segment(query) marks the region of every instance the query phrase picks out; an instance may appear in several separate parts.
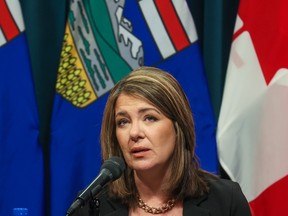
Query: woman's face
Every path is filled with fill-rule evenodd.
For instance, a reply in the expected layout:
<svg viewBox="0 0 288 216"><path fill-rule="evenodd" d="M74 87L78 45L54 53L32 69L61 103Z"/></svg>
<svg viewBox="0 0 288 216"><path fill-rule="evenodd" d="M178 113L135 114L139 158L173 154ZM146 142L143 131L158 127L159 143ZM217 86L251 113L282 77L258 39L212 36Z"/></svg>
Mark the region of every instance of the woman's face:
<svg viewBox="0 0 288 216"><path fill-rule="evenodd" d="M149 170L153 168L169 168L169 160L175 148L176 132L172 121L169 119L154 106L139 98L122 94L121 94L117 100L115 105L116 135L118 141L126 162L129 167L137 171Z"/></svg>

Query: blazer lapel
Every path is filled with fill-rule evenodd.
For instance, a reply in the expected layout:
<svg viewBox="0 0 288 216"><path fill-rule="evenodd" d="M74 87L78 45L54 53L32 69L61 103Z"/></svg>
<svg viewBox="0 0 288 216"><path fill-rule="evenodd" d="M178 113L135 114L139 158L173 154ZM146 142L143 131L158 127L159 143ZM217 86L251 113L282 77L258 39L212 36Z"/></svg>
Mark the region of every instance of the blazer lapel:
<svg viewBox="0 0 288 216"><path fill-rule="evenodd" d="M107 200L107 204L105 208L105 212L104 214L100 212L100 216L128 216L128 208L127 206L122 204L117 201Z"/></svg>
<svg viewBox="0 0 288 216"><path fill-rule="evenodd" d="M116 210L107 214L104 215L106 216L128 216L128 209L126 208L119 208L121 209L116 209ZM100 216L102 216L101 213Z"/></svg>
<svg viewBox="0 0 288 216"><path fill-rule="evenodd" d="M208 197L205 195L198 198L188 198L184 200L183 212L183 216L208 216L210 215L210 211L207 209L201 207L198 205Z"/></svg>

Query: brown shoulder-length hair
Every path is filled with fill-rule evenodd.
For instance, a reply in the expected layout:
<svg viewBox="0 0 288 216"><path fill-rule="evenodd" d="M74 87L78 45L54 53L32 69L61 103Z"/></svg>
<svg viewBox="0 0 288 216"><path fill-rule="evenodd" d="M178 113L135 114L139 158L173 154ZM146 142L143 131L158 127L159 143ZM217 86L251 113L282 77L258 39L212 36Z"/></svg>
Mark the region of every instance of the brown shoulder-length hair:
<svg viewBox="0 0 288 216"><path fill-rule="evenodd" d="M208 191L208 187L204 178L204 171L199 168L199 164L195 152L195 134L194 123L189 102L183 90L177 80L169 73L153 67L140 67L118 82L110 92L104 112L101 133L102 159L105 160L112 156L118 156L123 157L121 150L116 137L115 104L120 94L132 95L145 100L157 108L168 118L173 121L177 135L176 140L176 148L171 159L171 170L174 172L169 176L167 184L162 188L170 195L182 201L186 196L198 196ZM128 205L135 205L135 199L137 191L135 184L132 170L128 166L123 175L117 180L108 185L108 191L114 198L118 198Z"/></svg>

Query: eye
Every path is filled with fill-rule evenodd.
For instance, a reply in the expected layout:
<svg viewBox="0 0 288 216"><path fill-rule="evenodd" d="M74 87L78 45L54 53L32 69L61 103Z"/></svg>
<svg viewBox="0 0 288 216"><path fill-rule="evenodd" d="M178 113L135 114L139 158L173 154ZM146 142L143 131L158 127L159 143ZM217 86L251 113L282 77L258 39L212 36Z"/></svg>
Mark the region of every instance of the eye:
<svg viewBox="0 0 288 216"><path fill-rule="evenodd" d="M123 127L128 123L129 123L128 119L124 118L122 118L116 121L116 125L119 127Z"/></svg>
<svg viewBox="0 0 288 216"><path fill-rule="evenodd" d="M156 117L151 115L147 115L146 117L145 115L145 121L154 122L158 120L158 118L156 118Z"/></svg>

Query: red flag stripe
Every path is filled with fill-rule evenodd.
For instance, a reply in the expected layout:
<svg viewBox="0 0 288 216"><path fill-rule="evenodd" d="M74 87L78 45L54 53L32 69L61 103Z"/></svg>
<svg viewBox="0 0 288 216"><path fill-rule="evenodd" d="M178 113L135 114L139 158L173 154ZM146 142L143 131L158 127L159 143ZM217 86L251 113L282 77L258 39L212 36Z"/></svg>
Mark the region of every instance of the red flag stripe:
<svg viewBox="0 0 288 216"><path fill-rule="evenodd" d="M171 0L155 0L155 4L161 17L167 31L177 51L179 51L189 45L189 40L183 27L176 12Z"/></svg>
<svg viewBox="0 0 288 216"><path fill-rule="evenodd" d="M11 40L12 39L20 33L19 29L7 5L5 0L0 0L1 15L0 18L0 25L4 34L4 35L7 40Z"/></svg>
<svg viewBox="0 0 288 216"><path fill-rule="evenodd" d="M288 176L286 176L278 181L272 185L267 189L260 194L256 199L250 202L250 206L254 216L262 215L269 216L283 215L287 215L288 209L287 201L288 187Z"/></svg>

